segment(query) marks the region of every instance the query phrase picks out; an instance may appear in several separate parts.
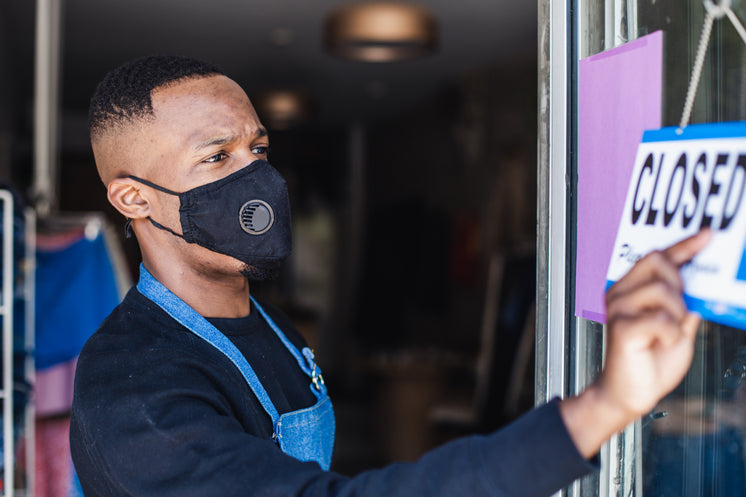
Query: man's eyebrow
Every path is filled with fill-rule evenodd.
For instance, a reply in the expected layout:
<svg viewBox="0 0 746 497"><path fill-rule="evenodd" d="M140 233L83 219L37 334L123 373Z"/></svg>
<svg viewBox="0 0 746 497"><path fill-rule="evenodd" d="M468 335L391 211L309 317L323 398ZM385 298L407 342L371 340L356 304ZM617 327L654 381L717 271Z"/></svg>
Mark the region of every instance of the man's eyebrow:
<svg viewBox="0 0 746 497"><path fill-rule="evenodd" d="M211 138L199 143L195 146L195 150L199 150L210 147L215 146L219 146L227 144L238 140L238 137L234 135L228 135ZM255 134L257 138L264 137L268 135L267 129L263 127L258 127Z"/></svg>
<svg viewBox="0 0 746 497"><path fill-rule="evenodd" d="M220 146L235 141L238 137L231 135L226 136L216 137L204 141L199 143L195 146L195 150L199 150L210 147L215 146Z"/></svg>

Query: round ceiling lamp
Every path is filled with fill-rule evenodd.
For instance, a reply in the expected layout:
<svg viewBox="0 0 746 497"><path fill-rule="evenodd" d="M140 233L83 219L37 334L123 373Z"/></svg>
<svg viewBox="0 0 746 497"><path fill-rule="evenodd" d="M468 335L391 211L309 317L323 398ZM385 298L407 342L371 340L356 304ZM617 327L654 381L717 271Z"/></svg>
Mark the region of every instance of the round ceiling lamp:
<svg viewBox="0 0 746 497"><path fill-rule="evenodd" d="M252 96L251 100L260 119L268 128L275 130L285 130L298 125L310 118L314 107L311 97L301 91L289 89L274 89L259 92Z"/></svg>
<svg viewBox="0 0 746 497"><path fill-rule="evenodd" d="M344 4L331 12L326 19L324 29L324 45L329 52L343 58L367 62L388 62L412 59L424 56L433 52L437 45L437 25L435 19L428 10L421 6L409 3L388 1L363 1Z"/></svg>

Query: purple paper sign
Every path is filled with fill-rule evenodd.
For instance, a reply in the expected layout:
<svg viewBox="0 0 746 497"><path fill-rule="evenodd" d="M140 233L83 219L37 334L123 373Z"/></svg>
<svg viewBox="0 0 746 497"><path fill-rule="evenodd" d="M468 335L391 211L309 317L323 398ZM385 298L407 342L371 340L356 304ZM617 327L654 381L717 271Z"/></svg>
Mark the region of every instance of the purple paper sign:
<svg viewBox="0 0 746 497"><path fill-rule="evenodd" d="M663 32L657 31L644 37L580 61L578 73L578 171L576 288L575 315L592 321L605 322L604 296L607 270L625 200L631 172L634 166L635 155L644 130L659 128L661 123Z"/></svg>

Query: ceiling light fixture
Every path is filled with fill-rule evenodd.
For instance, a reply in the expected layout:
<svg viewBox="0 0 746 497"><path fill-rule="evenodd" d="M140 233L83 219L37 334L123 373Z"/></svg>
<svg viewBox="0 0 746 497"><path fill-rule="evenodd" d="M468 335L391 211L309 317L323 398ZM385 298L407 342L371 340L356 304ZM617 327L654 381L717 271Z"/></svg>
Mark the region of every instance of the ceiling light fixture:
<svg viewBox="0 0 746 497"><path fill-rule="evenodd" d="M437 45L437 25L435 19L428 10L421 6L409 3L386 1L363 1L341 5L327 16L324 28L324 45L329 52L343 58L367 62L388 62L418 58L432 53Z"/></svg>
<svg viewBox="0 0 746 497"><path fill-rule="evenodd" d="M252 96L251 100L260 119L267 127L273 130L286 130L304 122L309 119L313 111L312 99L306 94L297 90L285 89L276 89L259 92Z"/></svg>

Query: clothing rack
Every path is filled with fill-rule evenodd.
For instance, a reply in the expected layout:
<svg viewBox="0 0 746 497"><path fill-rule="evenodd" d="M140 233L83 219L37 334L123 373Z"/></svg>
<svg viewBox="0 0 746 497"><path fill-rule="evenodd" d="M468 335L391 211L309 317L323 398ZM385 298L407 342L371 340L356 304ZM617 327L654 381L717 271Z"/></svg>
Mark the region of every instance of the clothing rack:
<svg viewBox="0 0 746 497"><path fill-rule="evenodd" d="M14 455L15 451L13 417L13 319L14 267L13 226L14 206L12 194L5 190L0 190L0 200L3 206L3 215L2 290L0 300L0 316L2 316L3 374L2 389L0 389L0 396L3 406L2 431L3 435L3 495L13 496L14 484Z"/></svg>
<svg viewBox="0 0 746 497"><path fill-rule="evenodd" d="M83 212L79 213L61 213L40 217L37 224L37 231L41 234L46 234L51 235L73 230L80 229L84 231L86 237L90 239L95 238L102 229L105 222L103 214L96 212Z"/></svg>
<svg viewBox="0 0 746 497"><path fill-rule="evenodd" d="M0 316L2 316L2 342L3 346L2 361L3 380L0 395L2 402L2 485L1 496L12 496L33 495L33 462L34 430L33 423L34 415L32 401L25 402L22 414L24 428L22 433L17 429L15 415L16 408L14 394L18 392L30 391L34 381L34 274L35 266L34 237L35 215L32 209L25 209L23 213L23 231L17 234L15 222L18 206L11 191L6 189L0 189L0 200L2 207L2 276L0 295ZM23 319L23 331L22 344L15 344L21 347L23 353L22 382L15 376L14 354L18 352L14 346L14 330L18 319ZM23 476L24 481L16 483L15 479L20 473L16 471L16 440L22 435L25 441L26 455L25 461L27 470ZM23 316L14 315L15 307L14 299L19 298L18 281L22 281ZM23 237L24 254L17 254L15 243L17 237ZM20 255L23 263L16 264Z"/></svg>

